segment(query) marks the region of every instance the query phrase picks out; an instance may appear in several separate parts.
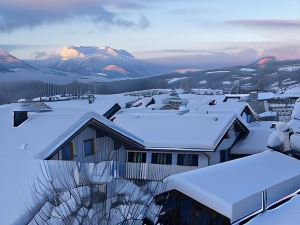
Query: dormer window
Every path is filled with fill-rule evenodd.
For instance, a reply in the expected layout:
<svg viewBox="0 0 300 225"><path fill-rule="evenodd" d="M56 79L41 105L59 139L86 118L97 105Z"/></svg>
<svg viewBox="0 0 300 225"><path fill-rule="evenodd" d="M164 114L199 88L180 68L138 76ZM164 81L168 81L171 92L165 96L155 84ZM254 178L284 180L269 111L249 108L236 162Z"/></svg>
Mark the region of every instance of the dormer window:
<svg viewBox="0 0 300 225"><path fill-rule="evenodd" d="M13 127L17 127L27 120L28 119L28 115L27 111L14 111L13 114Z"/></svg>

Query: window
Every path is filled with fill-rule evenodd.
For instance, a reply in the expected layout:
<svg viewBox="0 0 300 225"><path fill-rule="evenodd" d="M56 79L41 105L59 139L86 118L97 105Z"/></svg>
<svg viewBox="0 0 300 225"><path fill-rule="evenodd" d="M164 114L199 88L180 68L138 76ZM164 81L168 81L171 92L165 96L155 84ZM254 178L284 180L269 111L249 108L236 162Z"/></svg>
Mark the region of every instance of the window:
<svg viewBox="0 0 300 225"><path fill-rule="evenodd" d="M90 140L85 140L84 143L84 155L87 156L93 155L95 151L94 150L94 140L92 139L88 139Z"/></svg>
<svg viewBox="0 0 300 225"><path fill-rule="evenodd" d="M194 154L178 154L177 157L177 165L188 166L198 166L198 155Z"/></svg>
<svg viewBox="0 0 300 225"><path fill-rule="evenodd" d="M128 152L128 162L144 163L146 162L146 153L144 152Z"/></svg>
<svg viewBox="0 0 300 225"><path fill-rule="evenodd" d="M160 224L172 224L179 225L177 224L199 225L231 225L230 219L200 203L178 191L173 190L166 193L162 194L164 199L162 204L163 208L162 211L166 213L162 214L159 220Z"/></svg>
<svg viewBox="0 0 300 225"><path fill-rule="evenodd" d="M172 164L172 154L168 153L152 153L152 158L151 162L155 164Z"/></svg>
<svg viewBox="0 0 300 225"><path fill-rule="evenodd" d="M74 158L74 147L72 142L70 142L70 143L63 147L61 151L62 155L62 160L73 160Z"/></svg>

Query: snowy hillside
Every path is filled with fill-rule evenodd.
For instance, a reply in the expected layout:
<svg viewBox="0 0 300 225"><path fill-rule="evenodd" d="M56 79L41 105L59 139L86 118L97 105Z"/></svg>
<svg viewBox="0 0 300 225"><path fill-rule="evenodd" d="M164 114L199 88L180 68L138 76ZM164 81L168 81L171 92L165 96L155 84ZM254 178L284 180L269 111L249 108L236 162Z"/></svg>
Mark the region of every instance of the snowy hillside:
<svg viewBox="0 0 300 225"><path fill-rule="evenodd" d="M167 71L160 69L153 65L137 58L127 51L122 49L118 50L107 46L102 47L92 46L82 46L78 47L74 46L68 46L63 48L62 48L58 54L45 59L29 61L35 65L46 67L57 70L67 72L75 73L86 76L95 76L99 75L102 77L106 77L107 80L112 79L121 79L136 78L160 74Z"/></svg>
<svg viewBox="0 0 300 225"><path fill-rule="evenodd" d="M0 50L0 72L2 71L6 71L10 70L15 71L19 70L32 68L32 67L24 62L17 58L5 51L1 49ZM2 68L4 69L1 69Z"/></svg>

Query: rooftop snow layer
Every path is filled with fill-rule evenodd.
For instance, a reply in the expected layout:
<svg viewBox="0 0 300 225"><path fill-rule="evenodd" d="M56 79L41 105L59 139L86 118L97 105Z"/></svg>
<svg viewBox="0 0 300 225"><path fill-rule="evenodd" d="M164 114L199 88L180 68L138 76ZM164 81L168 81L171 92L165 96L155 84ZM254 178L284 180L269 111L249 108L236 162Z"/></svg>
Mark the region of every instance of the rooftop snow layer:
<svg viewBox="0 0 300 225"><path fill-rule="evenodd" d="M231 150L231 154L243 154L247 155L259 153L267 149L268 145L268 138L270 135L274 130L275 129L271 129L271 126L272 122L268 122L262 121L261 122L248 125L249 132L245 138L240 140L233 146ZM258 124L260 125L261 123L265 123L269 126L268 127L264 126L258 126Z"/></svg>
<svg viewBox="0 0 300 225"><path fill-rule="evenodd" d="M18 127L13 127L12 124L13 117L12 115L13 107L9 107L4 109L0 109L0 121L2 133L1 139L1 144L2 148L0 152L11 151L26 151L34 157L43 159L46 158L54 151L65 141L73 135L73 134L93 118L97 121L139 143L142 143L143 141L121 128L115 125L115 124L104 117L94 112L88 111L81 109L55 109L51 112L35 113L29 113L29 118Z"/></svg>
<svg viewBox="0 0 300 225"><path fill-rule="evenodd" d="M129 113L123 112L117 115L114 121L117 125L127 130L131 133L142 138L147 149L188 149L201 151L208 150L213 151L231 124L236 120L236 115L228 113L224 114L203 114L191 113L180 115L174 111L170 112L163 111L159 112L146 113L145 111L140 112L138 111L132 111Z"/></svg>
<svg viewBox="0 0 300 225"><path fill-rule="evenodd" d="M277 152L269 150L258 154L204 168L199 169L174 175L169 177L167 190L177 190L229 218L234 222L247 216L262 208L262 193L265 189L267 193L267 206L294 192L300 188L300 162L293 158Z"/></svg>
<svg viewBox="0 0 300 225"><path fill-rule="evenodd" d="M299 225L300 200L300 195L297 195L290 200L284 204L276 208L271 210L267 210L267 211L255 217L247 223L244 225L284 225L282 224L291 225Z"/></svg>

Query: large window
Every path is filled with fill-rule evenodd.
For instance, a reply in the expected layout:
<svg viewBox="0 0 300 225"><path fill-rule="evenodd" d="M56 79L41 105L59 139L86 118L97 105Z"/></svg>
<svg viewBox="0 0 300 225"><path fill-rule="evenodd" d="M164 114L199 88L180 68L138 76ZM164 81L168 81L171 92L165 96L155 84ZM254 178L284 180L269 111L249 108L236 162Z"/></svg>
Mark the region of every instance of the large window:
<svg viewBox="0 0 300 225"><path fill-rule="evenodd" d="M128 152L128 162L144 163L146 162L146 153L144 152Z"/></svg>
<svg viewBox="0 0 300 225"><path fill-rule="evenodd" d="M230 219L204 205L185 195L177 191L174 190L163 194L165 198L163 198L164 200L162 203L163 207L162 212L166 212L160 216L158 223L163 224L181 225L185 224L192 225L231 225Z"/></svg>
<svg viewBox="0 0 300 225"><path fill-rule="evenodd" d="M73 144L71 141L70 143L63 147L61 151L62 155L62 160L73 160L74 158L74 149Z"/></svg>
<svg viewBox="0 0 300 225"><path fill-rule="evenodd" d="M92 139L88 139L90 140L85 140L84 143L84 152L85 156L89 156L94 154L95 150L94 152L94 140Z"/></svg>
<svg viewBox="0 0 300 225"><path fill-rule="evenodd" d="M177 157L177 163L178 165L187 166L198 166L198 155L192 154L178 154Z"/></svg>
<svg viewBox="0 0 300 225"><path fill-rule="evenodd" d="M151 162L154 164L172 164L172 154L168 153L152 153L152 158Z"/></svg>

